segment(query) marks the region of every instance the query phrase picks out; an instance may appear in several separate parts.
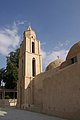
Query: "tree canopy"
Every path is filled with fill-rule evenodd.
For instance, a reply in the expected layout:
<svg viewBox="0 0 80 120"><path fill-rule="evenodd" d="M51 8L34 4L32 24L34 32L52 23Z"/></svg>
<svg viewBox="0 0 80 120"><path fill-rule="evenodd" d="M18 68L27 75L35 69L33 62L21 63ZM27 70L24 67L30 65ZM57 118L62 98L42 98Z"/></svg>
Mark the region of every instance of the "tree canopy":
<svg viewBox="0 0 80 120"><path fill-rule="evenodd" d="M20 49L18 47L18 50L17 48L15 52L10 52L8 56L7 57L7 64L6 69L2 69L4 68L0 69L0 80L1 82L2 78L5 83L5 88L9 89L13 89L17 87L18 74L19 60L19 53Z"/></svg>

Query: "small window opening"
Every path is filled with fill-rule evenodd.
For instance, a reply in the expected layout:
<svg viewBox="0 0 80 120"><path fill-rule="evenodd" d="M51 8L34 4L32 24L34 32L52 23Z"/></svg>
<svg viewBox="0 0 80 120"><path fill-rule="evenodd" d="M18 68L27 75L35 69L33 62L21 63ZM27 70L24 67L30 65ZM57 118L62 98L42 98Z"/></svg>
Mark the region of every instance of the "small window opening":
<svg viewBox="0 0 80 120"><path fill-rule="evenodd" d="M77 56L76 56L72 58L71 59L71 64L75 64L73 63L77 62Z"/></svg>
<svg viewBox="0 0 80 120"><path fill-rule="evenodd" d="M34 57L32 60L32 76L35 77L36 75L36 62Z"/></svg>
<svg viewBox="0 0 80 120"><path fill-rule="evenodd" d="M33 41L32 44L32 53L35 53L35 45Z"/></svg>

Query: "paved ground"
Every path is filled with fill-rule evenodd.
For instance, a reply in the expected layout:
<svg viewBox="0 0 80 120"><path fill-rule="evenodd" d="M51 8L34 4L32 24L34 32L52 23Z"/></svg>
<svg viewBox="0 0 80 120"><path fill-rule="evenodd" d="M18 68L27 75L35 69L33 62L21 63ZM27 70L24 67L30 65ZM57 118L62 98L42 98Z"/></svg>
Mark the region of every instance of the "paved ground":
<svg viewBox="0 0 80 120"><path fill-rule="evenodd" d="M12 107L8 108L10 107L2 107L4 108L0 108L0 120L65 120L63 119L62 119L54 117L49 116L42 114L32 112L21 110L14 108L10 108Z"/></svg>

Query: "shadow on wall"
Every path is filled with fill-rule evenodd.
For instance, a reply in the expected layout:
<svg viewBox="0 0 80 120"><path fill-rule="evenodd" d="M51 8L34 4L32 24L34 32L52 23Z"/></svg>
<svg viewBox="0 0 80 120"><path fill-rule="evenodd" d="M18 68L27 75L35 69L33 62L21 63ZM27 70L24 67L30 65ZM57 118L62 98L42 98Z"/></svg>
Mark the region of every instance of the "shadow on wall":
<svg viewBox="0 0 80 120"><path fill-rule="evenodd" d="M26 90L25 89L27 96L27 100L28 108L27 109L31 111L40 112L42 112L43 101L43 97L42 94L43 96L42 89L42 80L40 80L40 79L37 75L35 79L34 77L33 80L32 79L28 86ZM39 78L39 79L38 80L38 78Z"/></svg>

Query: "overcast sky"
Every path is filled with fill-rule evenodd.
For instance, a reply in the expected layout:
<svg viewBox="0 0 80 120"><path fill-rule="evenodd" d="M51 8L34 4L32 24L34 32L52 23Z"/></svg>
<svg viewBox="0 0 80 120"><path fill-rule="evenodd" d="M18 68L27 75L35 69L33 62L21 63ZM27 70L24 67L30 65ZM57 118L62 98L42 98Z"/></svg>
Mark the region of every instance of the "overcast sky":
<svg viewBox="0 0 80 120"><path fill-rule="evenodd" d="M23 38L23 33L26 29L27 30L28 25L30 24L35 31L37 35L37 40L38 38L41 42L41 48L43 59L43 69L52 61L58 58L56 57L58 56L61 58L65 59L67 53L71 46L75 43L80 40L80 0L0 0L0 68L5 67L6 65L6 57L9 53L10 52L15 50L20 44Z"/></svg>

